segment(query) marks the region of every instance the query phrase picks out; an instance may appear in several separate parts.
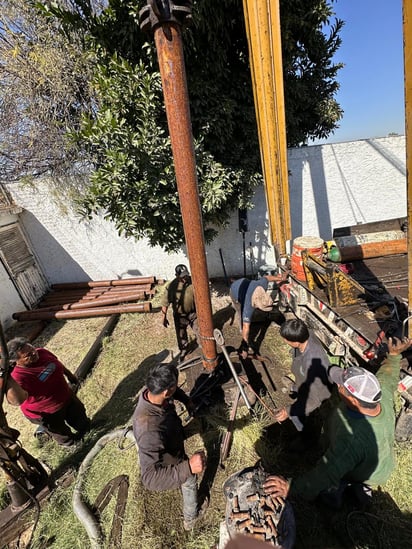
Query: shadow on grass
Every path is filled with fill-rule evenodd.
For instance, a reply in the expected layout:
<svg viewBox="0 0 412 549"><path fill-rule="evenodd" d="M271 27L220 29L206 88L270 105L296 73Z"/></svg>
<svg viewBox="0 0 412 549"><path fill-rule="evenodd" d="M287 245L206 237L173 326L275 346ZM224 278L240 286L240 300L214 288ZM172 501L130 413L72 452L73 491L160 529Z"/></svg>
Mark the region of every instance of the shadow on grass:
<svg viewBox="0 0 412 549"><path fill-rule="evenodd" d="M169 350L164 350L156 354L153 354L147 357L139 364L137 368L120 381L112 395L102 408L95 413L92 419L91 428L91 432L87 436L83 444L75 451L62 461L58 468L55 472L55 476L59 476L59 473L71 466L75 466L79 464L95 444L99 438L113 430L131 424L131 419L137 400L138 393L143 387L150 368L156 363L165 360L169 354Z"/></svg>
<svg viewBox="0 0 412 549"><path fill-rule="evenodd" d="M412 530L410 513L402 513L389 494L379 491L374 491L372 501L366 508L359 508L352 500L346 500L340 510L333 510L320 504L296 499L292 502L297 522L299 526L295 549L304 549L318 547L326 547L330 549L394 549L411 547Z"/></svg>

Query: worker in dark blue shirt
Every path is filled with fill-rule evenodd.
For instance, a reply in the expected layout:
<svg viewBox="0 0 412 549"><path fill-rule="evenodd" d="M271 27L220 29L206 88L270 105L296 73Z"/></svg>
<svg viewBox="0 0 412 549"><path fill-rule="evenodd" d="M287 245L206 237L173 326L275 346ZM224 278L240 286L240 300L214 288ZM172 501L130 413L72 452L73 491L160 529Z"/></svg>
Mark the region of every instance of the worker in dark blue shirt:
<svg viewBox="0 0 412 549"><path fill-rule="evenodd" d="M240 328L242 335L242 342L239 351L244 359L248 355L250 327L256 310L267 312L272 312L274 304L271 295L268 291L269 281L279 281L281 277L273 275L267 275L257 280L250 280L246 278L239 279L233 282L230 288L230 296L232 300L232 304L239 316L240 322Z"/></svg>

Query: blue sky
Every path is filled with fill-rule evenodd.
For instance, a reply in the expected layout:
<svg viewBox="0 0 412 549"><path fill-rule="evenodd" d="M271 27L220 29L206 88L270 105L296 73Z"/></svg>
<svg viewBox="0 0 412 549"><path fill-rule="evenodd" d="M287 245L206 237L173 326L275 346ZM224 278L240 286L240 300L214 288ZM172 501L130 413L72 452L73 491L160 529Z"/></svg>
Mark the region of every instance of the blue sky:
<svg viewBox="0 0 412 549"><path fill-rule="evenodd" d="M338 72L338 78L340 89L336 97L345 112L339 128L326 140L317 141L316 143L326 143L348 141L376 137L383 137L392 132L405 134L404 115L403 34L402 21L402 0L338 0L332 4L337 17L346 22L341 32L342 44L335 57L336 61L344 63L345 67Z"/></svg>

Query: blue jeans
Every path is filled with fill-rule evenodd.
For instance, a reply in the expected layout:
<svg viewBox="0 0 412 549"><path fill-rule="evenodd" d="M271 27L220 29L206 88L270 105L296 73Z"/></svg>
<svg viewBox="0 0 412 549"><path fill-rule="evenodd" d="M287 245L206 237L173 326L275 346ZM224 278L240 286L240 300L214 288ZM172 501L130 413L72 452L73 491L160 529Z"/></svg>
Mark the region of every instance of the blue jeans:
<svg viewBox="0 0 412 549"><path fill-rule="evenodd" d="M181 485L181 489L183 498L183 512L184 520L188 521L193 519L197 517L198 511L198 502L197 483L197 479L196 475L192 475Z"/></svg>

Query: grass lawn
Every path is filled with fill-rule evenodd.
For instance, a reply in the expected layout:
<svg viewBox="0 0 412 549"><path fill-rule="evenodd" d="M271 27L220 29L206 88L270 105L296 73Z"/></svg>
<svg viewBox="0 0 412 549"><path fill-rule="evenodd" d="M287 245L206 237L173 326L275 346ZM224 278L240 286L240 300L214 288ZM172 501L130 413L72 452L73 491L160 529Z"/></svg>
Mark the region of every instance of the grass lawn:
<svg viewBox="0 0 412 549"><path fill-rule="evenodd" d="M204 481L210 488L210 508L193 532L184 532L182 525L180 492L174 491L156 493L145 490L141 483L136 449L130 440L108 442L99 452L84 477L83 498L91 506L109 481L120 475L127 475L129 484L126 509L122 525L122 542L115 545L108 542L116 503L116 492L102 512L100 522L106 538L105 546L129 549L210 549L218 544L220 523L224 520L226 504L222 489L223 483L232 473L255 464L260 458L273 473L292 474L306 467L313 456L297 456L296 460L285 463L282 454L283 439L271 428L272 420L259 404L253 417L244 406L238 411L232 448L224 470L218 464L220 441L228 421L228 410L223 404L213 407L189 425L192 434L187 441L188 454L205 447L209 458L207 477ZM164 361L177 354L174 328L163 329L160 315L152 313L122 315L112 335L104 340L103 349L93 370L80 388L79 397L85 404L94 426L80 449L70 455L51 441L41 445L34 435L34 426L23 418L19 409L5 404L9 425L19 429L24 448L57 472L70 467L76 472L86 454L104 434L129 425L139 391L142 387L149 368L158 360ZM373 507L364 514L346 507L337 513L303 501L293 501L297 527L296 549L316 548L331 549L357 548L361 549L412 548L412 472L411 443L396 444L397 467L390 479L374 496ZM73 483L68 487L58 486L42 511L35 532L32 548L83 549L90 547L89 537L72 510ZM75 371L107 319L99 318L50 323L34 344L44 346L57 355L68 368ZM279 337L277 324L271 324L265 336L261 353L271 357L277 391L272 396L279 405L285 398L279 379L289 371L291 359L288 350ZM228 343L235 346L239 343L238 329L225 314L216 313L216 322L222 330ZM213 293L213 306L215 311L227 310L228 296L221 292ZM184 389L189 389L189 377L182 373L180 380ZM9 501L4 486L1 495L3 508Z"/></svg>

